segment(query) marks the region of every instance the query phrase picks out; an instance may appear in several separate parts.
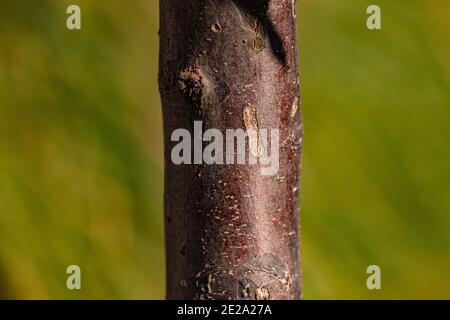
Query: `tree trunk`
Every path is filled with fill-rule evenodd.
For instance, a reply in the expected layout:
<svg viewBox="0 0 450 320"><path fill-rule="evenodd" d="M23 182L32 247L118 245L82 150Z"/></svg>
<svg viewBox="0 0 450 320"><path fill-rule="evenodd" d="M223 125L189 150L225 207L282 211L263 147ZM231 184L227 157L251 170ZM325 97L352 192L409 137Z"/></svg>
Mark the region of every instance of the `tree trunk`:
<svg viewBox="0 0 450 320"><path fill-rule="evenodd" d="M303 130L299 105L299 84L297 66L295 0L160 0L161 23L160 30L160 91L162 96L165 138L165 216L167 264L167 298L173 299L299 299L301 286L298 247L298 208L299 176ZM192 164L174 164L171 154L176 143L171 138L174 130L181 128L187 129L198 143L199 133L194 136L194 121L202 121L202 131L214 128L225 134L227 129L279 130L279 170L272 175L262 174L263 164L205 164L203 159L195 158ZM259 155L262 137L258 134L248 137L247 152ZM277 144L272 140L271 153L276 152ZM190 152L195 153L195 145Z"/></svg>

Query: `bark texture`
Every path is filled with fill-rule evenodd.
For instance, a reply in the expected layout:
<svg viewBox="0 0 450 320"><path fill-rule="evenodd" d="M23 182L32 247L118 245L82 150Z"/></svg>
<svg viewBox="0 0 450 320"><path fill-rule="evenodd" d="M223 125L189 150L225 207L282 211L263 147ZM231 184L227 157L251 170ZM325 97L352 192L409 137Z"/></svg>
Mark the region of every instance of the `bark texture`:
<svg viewBox="0 0 450 320"><path fill-rule="evenodd" d="M167 265L167 298L172 299L296 299L300 297L301 285L299 261L298 210L299 178L303 132L299 103L299 84L297 66L295 0L160 0L161 21L160 32L160 71L159 78L163 107L165 139L165 214ZM272 176L261 175L260 165L174 165L171 160L171 152L176 142L170 141L174 129L185 128L193 134L194 121L203 121L204 130L215 127L223 132L227 129L250 128L279 129L279 172Z"/></svg>

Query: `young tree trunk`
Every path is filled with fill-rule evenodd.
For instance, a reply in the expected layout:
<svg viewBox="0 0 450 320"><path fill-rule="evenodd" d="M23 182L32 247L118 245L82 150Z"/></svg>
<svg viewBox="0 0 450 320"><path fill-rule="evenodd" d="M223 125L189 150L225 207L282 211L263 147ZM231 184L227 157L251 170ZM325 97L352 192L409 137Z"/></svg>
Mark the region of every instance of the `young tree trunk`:
<svg viewBox="0 0 450 320"><path fill-rule="evenodd" d="M165 142L165 213L167 268L167 298L172 299L300 299L301 284L299 262L298 210L299 176L303 130L299 105L299 85L297 65L295 0L160 0L161 23L160 30L160 71L159 78L163 107ZM192 164L174 165L171 156L173 147L179 143L171 139L174 129L186 128L194 139L194 121L202 121L203 130L214 128L220 130L224 136L227 129L279 129L279 170L273 175L263 175L260 170L268 165L262 164L205 164L197 156ZM262 137L250 136L247 148L248 153L260 150ZM276 152L276 146L272 140L271 153Z"/></svg>

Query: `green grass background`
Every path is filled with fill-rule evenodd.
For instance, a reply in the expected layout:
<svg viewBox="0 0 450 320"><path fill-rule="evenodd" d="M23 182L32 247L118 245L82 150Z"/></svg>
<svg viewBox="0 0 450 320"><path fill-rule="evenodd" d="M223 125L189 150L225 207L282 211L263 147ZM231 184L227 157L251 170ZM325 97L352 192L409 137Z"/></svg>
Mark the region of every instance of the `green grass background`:
<svg viewBox="0 0 450 320"><path fill-rule="evenodd" d="M158 0L122 0L1 0L0 5L0 298L82 299L155 299L164 297L164 263L162 201L162 131L160 103L157 85L158 53ZM302 184L302 246L304 293L305 299L367 299L450 298L450 41L450 0L368 0L301 0L298 9L302 99L306 132ZM74 3L82 8L82 31L68 31L65 26L67 6ZM66 290L66 266L77 263L82 269L82 291ZM366 9L372 3L382 7L382 31L369 31L366 27ZM366 287L366 267L372 264L380 265L382 272L382 291L369 291Z"/></svg>

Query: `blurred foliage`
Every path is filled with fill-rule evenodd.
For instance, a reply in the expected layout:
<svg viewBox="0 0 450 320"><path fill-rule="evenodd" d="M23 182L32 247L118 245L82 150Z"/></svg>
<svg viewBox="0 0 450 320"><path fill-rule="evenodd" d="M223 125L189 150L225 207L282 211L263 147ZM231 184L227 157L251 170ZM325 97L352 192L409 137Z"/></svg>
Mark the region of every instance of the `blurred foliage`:
<svg viewBox="0 0 450 320"><path fill-rule="evenodd" d="M164 297L164 258L162 212L162 125L157 81L158 43L158 1L125 0L35 0L1 0L0 9L0 298L156 299ZM450 294L450 183L450 84L449 1L402 0L358 1L304 0L299 3L299 35L303 108L306 132L302 181L302 235L304 294L305 299L359 298L448 298ZM79 264L83 271L83 290L74 292L66 289L66 266ZM82 7L82 31L68 31L65 26L67 6L74 2ZM370 31L365 27L367 5L376 3L382 7L382 31ZM383 290L374 292L366 289L366 267L372 264L381 265Z"/></svg>

